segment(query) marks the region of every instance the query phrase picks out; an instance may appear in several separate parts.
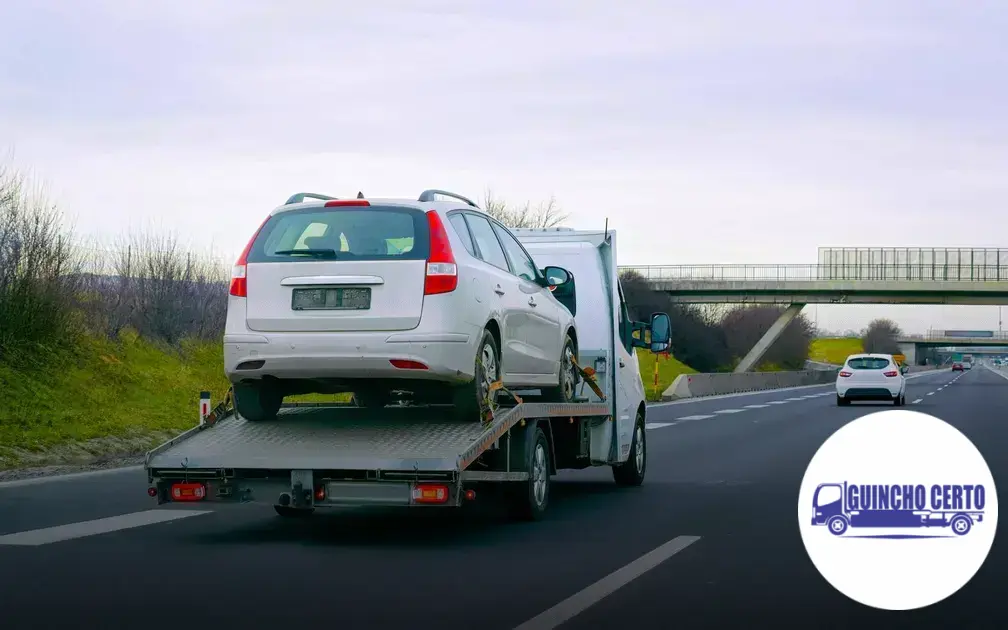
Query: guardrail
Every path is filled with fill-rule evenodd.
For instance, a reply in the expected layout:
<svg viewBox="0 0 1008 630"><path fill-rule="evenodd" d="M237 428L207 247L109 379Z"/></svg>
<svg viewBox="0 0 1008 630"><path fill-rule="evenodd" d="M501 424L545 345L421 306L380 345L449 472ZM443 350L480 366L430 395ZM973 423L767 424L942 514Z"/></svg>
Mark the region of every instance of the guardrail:
<svg viewBox="0 0 1008 630"><path fill-rule="evenodd" d="M994 266L986 265L923 265L909 264L887 265L781 264L711 264L705 265L692 264L688 265L632 266L619 267L619 272L633 271L648 280L715 281L771 281L775 282L854 281L893 281L926 282L964 281L975 282L1008 281L1008 264Z"/></svg>

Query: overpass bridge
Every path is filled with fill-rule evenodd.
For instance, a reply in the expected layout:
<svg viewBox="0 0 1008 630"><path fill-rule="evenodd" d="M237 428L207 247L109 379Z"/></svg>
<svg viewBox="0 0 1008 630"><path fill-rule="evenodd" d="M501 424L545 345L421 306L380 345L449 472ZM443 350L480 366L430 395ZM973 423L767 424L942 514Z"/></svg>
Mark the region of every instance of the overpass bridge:
<svg viewBox="0 0 1008 630"><path fill-rule="evenodd" d="M739 364L736 373L751 370L788 325L807 304L908 304L931 305L1008 305L1008 249L967 248L834 248L819 248L819 262L815 264L729 264L638 266L619 267L620 273L632 272L641 276L653 290L666 293L672 301L682 303L760 304L787 306L781 316Z"/></svg>
<svg viewBox="0 0 1008 630"><path fill-rule="evenodd" d="M989 331L973 331L975 336L968 336L956 334L960 331L930 331L924 335L905 335L897 340L902 353L906 356L908 362L915 363L918 352L923 348L946 348L953 353L989 354L993 355L1008 354L1008 333Z"/></svg>

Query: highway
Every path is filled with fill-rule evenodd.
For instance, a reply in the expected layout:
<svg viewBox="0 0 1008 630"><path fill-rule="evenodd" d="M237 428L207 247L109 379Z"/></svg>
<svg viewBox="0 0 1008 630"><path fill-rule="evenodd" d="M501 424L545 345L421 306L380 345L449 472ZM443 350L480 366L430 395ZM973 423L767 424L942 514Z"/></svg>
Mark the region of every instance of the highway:
<svg viewBox="0 0 1008 630"><path fill-rule="evenodd" d="M510 523L492 505L461 511L348 510L297 521L279 519L269 506L228 506L195 513L191 507L154 509L143 472L135 469L66 479L0 484L0 626L6 629L54 627L148 628L257 627L323 620L338 628L418 627L502 629L555 627L550 619L568 619L561 627L570 630L608 627L665 628L775 627L793 619L816 628L852 628L879 621L891 628L1008 628L1008 609L1002 604L1008 577L1008 545L996 543L979 574L958 594L927 609L896 614L867 608L845 598L822 579L806 556L797 526L797 493L804 469L819 446L832 432L853 419L892 405L856 404L838 409L831 385L654 405L648 411L649 470L642 488L618 490L607 468L562 474L555 479L549 515L540 523ZM987 459L996 480L1008 480L1008 377L980 366L963 374L944 370L913 375L908 381L908 407L945 419L970 437ZM658 548L663 561L652 568L638 558Z"/></svg>

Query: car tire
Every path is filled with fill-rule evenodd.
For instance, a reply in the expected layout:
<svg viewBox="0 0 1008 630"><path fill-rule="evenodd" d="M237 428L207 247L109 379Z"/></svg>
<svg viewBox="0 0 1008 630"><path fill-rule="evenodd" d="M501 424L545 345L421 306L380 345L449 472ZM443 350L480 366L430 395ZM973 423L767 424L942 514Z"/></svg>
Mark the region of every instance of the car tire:
<svg viewBox="0 0 1008 630"><path fill-rule="evenodd" d="M453 391L452 402L454 406L454 415L457 420L477 421L482 422L487 411L488 401L491 397L488 390L490 384L500 379L502 374L499 349L496 340L489 330L484 330L474 358L474 379L469 383L459 386Z"/></svg>
<svg viewBox="0 0 1008 630"><path fill-rule="evenodd" d="M233 384L234 403L238 414L247 421L256 422L275 420L283 402L283 394L270 384L259 381L247 381Z"/></svg>
<svg viewBox="0 0 1008 630"><path fill-rule="evenodd" d="M636 417L634 433L628 458L624 463L612 466L614 479L617 485L623 487L635 487L643 484L647 466L646 433L644 418L639 412Z"/></svg>
<svg viewBox="0 0 1008 630"><path fill-rule="evenodd" d="M580 376L573 360L577 358L577 350L572 337L568 333L566 337L560 359L559 376L558 386L543 389L543 399L548 402L567 403L575 402L576 390Z"/></svg>
<svg viewBox="0 0 1008 630"><path fill-rule="evenodd" d="M837 393L836 400L837 406L848 406L851 402L847 399L843 398L838 394Z"/></svg>
<svg viewBox="0 0 1008 630"><path fill-rule="evenodd" d="M547 509L550 497L551 476L550 451L549 444L541 427L529 427L528 438L526 445L526 469L530 475L527 481L517 483L512 489L511 501L512 513L517 519L525 521L538 521L542 519Z"/></svg>

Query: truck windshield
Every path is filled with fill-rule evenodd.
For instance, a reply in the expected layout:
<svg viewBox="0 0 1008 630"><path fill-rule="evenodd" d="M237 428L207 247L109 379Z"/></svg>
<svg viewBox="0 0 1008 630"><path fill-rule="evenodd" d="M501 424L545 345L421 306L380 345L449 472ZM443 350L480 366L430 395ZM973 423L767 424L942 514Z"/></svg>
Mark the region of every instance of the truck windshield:
<svg viewBox="0 0 1008 630"><path fill-rule="evenodd" d="M815 507L820 507L836 503L842 499L842 490L840 486L836 485L824 485L818 489L814 498Z"/></svg>

